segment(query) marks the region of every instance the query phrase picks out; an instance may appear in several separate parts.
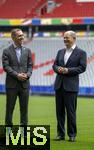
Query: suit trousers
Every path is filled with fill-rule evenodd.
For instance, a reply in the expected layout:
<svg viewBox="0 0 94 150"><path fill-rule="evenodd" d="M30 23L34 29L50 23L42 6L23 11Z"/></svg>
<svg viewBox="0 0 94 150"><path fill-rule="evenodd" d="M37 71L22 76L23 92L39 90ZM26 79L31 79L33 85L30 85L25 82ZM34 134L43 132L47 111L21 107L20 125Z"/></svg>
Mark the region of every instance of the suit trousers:
<svg viewBox="0 0 94 150"><path fill-rule="evenodd" d="M55 91L56 103L56 108L57 124L57 134L60 136L65 137L65 116L67 113L67 133L69 137L75 137L77 132L76 121L76 115L77 99L77 93L79 92L69 92L64 90L63 85L60 87L61 88Z"/></svg>
<svg viewBox="0 0 94 150"><path fill-rule="evenodd" d="M6 91L6 111L5 124L8 125L13 125L12 119L13 113L15 106L17 98L18 96L19 98L20 114L20 125L27 125L28 121L28 105L29 93L29 89L27 88L23 88L20 83L16 88L7 88Z"/></svg>

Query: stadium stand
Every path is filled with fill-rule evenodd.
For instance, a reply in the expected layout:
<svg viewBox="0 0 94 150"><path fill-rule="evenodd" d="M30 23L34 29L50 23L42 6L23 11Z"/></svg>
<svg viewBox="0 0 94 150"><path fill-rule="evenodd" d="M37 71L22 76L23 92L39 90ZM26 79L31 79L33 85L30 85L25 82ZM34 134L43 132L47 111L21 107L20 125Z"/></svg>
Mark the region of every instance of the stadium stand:
<svg viewBox="0 0 94 150"><path fill-rule="evenodd" d="M62 2L60 6L56 5L58 6L50 13L46 14L43 16L40 17L46 18L44 17L48 18L49 16L49 18L64 17L94 17L94 8L93 10L94 6L94 2L76 2L76 0L62 0Z"/></svg>
<svg viewBox="0 0 94 150"><path fill-rule="evenodd" d="M25 0L4 0L0 1L0 20L3 20L0 25L4 25L3 23L9 22L8 23L7 25L15 25L15 21L17 24L17 22L18 21L13 18L19 19L20 19L20 23L19 25L40 25L38 26L45 25L55 25L60 24L58 25L67 24L65 25L74 24L87 24L91 24L91 19L90 21L89 19L87 23L86 17L90 19L91 18L93 22L94 20L94 8L94 2L78 2L75 0L53 0L56 4L54 10L48 13L47 10L48 5L47 0L28 0L28 2ZM35 32L32 41L30 40L26 41L26 45L32 50L32 53L34 65L34 70L31 78L30 79L30 84L33 87L29 90L33 93L45 93L50 94L54 92L53 87L54 81L56 76L52 69L52 65L58 49L62 49L64 45L62 41L63 32L58 33L54 33L57 35L52 37L53 32L49 38L48 33ZM87 37L80 37L77 39L77 43L82 49L86 50L88 57L87 64L88 62L87 70L85 73L80 76L80 91L79 93L83 95L94 95L94 76L93 78L94 72L94 51L93 49L94 41L93 37L89 37L90 36L94 36L94 35L93 31L89 36L89 32L85 32L82 31L76 35L84 36L86 35ZM2 64L1 60L3 49L5 48L11 43L10 38L2 38L6 36L4 35L10 36L10 33L5 34L1 33L0 36L0 48L1 51L0 56L0 92L5 92L5 73L2 67ZM36 37L38 36L37 34L41 35L41 37ZM10 19L8 20L6 21L2 19ZM48 21L43 19L48 18ZM14 22L13 21L10 20L14 19ZM57 19L59 20L54 20ZM29 24L28 23L29 20Z"/></svg>
<svg viewBox="0 0 94 150"><path fill-rule="evenodd" d="M47 0L38 0L37 2L33 7L32 11L34 15L34 17L39 17L37 16L44 15L46 12L47 14Z"/></svg>
<svg viewBox="0 0 94 150"><path fill-rule="evenodd" d="M33 91L37 92L37 90L45 93L45 88L47 89L46 93L53 93L53 86L55 78L55 74L52 69L52 65L58 49L62 49L62 48L64 45L62 38L58 37L52 38L54 37L46 38L48 37L44 38L34 37L33 41L28 41L26 45L30 48L35 55L35 59L34 70L32 76L30 80L30 85L31 83ZM82 93L82 94L86 94L85 92L89 86L89 90L91 88L89 91L89 94L93 94L90 92L92 91L92 87L94 87L94 67L94 39L92 38L78 38L77 43L82 49L86 50L88 57L88 59L87 64L88 62L87 70L85 73L80 76L80 89ZM7 46L11 43L10 39L7 39L3 38L1 39L0 40L0 47L1 51L0 56L0 91L1 93L4 89L5 73L2 69L1 57L3 49L4 47L5 49L5 45ZM42 91L40 90L42 87Z"/></svg>
<svg viewBox="0 0 94 150"><path fill-rule="evenodd" d="M48 18L65 17L93 17L94 15L94 2L78 2L75 0L54 0L55 4L56 2L56 7L50 12L49 13L47 12L48 2L47 0L28 0L28 2L25 0L4 0L0 1L0 18L5 18L9 19L16 18L30 18L35 17Z"/></svg>
<svg viewBox="0 0 94 150"><path fill-rule="evenodd" d="M7 0L1 5L0 6L0 18L21 18L32 17L33 13L32 15L32 10L34 6L37 2L39 0L28 0L28 2L25 0Z"/></svg>

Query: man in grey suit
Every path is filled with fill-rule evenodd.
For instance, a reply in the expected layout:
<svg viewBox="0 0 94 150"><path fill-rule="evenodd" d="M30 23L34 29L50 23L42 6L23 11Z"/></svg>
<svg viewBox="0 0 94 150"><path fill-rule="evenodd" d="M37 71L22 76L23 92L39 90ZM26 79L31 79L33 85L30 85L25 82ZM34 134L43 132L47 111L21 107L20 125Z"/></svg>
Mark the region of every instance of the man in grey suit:
<svg viewBox="0 0 94 150"><path fill-rule="evenodd" d="M65 48L62 49L58 51L55 61L53 65L53 69L56 74L57 74L55 82L55 90L56 106L57 124L57 135L56 140L65 140L65 113L67 113L67 133L69 137L69 141L74 142L76 137L77 132L76 119L76 112L77 102L77 98L79 87L79 74L83 73L86 69L86 63L87 65L86 56L86 52L81 49L77 47L76 42L76 33L73 31L68 31L64 33L64 38Z"/></svg>
<svg viewBox="0 0 94 150"><path fill-rule="evenodd" d="M29 79L32 73L32 64L31 53L30 49L27 48L23 46L24 35L21 29L13 29L11 32L11 37L13 41L13 45L12 43L8 48L4 49L2 57L2 61L3 67L6 73L6 111L5 124L11 126L9 125L13 125L12 119L14 107L16 102L17 96L19 97L20 111L20 124L23 125L27 125L28 121L28 108L29 90Z"/></svg>

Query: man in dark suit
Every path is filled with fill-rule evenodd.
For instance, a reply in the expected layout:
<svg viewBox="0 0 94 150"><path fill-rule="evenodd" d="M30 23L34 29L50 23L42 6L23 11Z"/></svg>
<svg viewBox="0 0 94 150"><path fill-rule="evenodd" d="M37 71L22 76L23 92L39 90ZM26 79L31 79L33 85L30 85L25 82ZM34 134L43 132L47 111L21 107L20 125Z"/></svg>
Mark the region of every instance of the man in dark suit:
<svg viewBox="0 0 94 150"><path fill-rule="evenodd" d="M56 140L65 140L65 113L67 113L67 133L69 137L69 141L74 142L76 137L77 132L76 119L76 112L77 102L77 98L79 87L79 74L83 73L86 69L86 63L87 65L86 56L86 52L76 46L76 33L73 31L68 31L64 33L64 38L65 48L58 51L55 61L53 65L53 69L56 74L57 74L55 82L55 91L56 107L57 125L57 135Z"/></svg>
<svg viewBox="0 0 94 150"><path fill-rule="evenodd" d="M31 53L30 49L27 48L22 45L24 39L24 35L21 29L13 29L11 32L11 37L13 41L13 44L11 45L3 51L2 60L3 67L6 73L6 113L5 124L11 126L9 125L13 125L12 119L14 107L16 102L17 96L19 97L20 111L20 124L23 125L27 125L28 121L28 108L29 90L29 79L32 73L32 64Z"/></svg>

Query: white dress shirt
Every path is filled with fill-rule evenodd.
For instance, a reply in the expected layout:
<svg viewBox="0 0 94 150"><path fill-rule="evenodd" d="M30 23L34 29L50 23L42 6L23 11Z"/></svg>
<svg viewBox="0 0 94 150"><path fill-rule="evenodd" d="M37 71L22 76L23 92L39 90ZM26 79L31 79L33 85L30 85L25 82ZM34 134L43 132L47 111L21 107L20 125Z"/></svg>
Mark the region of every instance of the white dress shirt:
<svg viewBox="0 0 94 150"><path fill-rule="evenodd" d="M64 57L64 64L66 64L69 58L76 46L76 44L74 44L70 49L66 48L66 51Z"/></svg>

